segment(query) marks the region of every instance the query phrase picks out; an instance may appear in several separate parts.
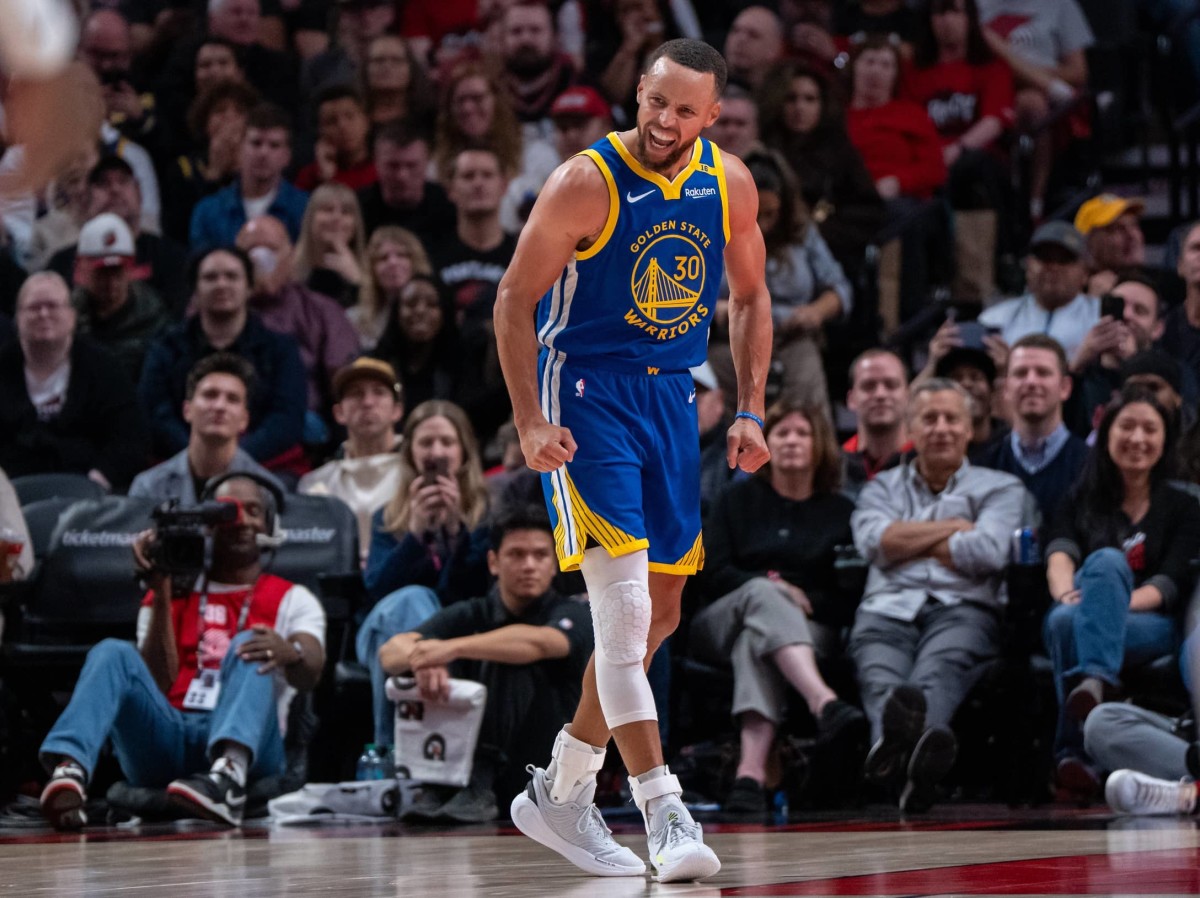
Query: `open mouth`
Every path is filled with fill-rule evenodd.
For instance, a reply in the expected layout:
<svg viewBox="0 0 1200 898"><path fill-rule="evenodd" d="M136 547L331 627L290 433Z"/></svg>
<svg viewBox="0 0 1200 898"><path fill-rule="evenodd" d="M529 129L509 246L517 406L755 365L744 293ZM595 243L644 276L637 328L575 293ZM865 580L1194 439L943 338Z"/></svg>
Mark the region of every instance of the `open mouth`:
<svg viewBox="0 0 1200 898"><path fill-rule="evenodd" d="M647 145L659 150L667 150L674 146L675 141L674 138L664 138L657 135L652 131L648 129L646 133Z"/></svg>

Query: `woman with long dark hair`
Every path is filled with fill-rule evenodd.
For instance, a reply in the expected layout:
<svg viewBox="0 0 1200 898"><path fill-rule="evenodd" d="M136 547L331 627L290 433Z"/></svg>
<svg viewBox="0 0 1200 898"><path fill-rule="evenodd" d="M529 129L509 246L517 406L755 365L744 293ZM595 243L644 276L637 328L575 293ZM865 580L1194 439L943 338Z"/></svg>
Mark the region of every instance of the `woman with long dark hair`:
<svg viewBox="0 0 1200 898"><path fill-rule="evenodd" d="M697 614L691 627L691 651L701 660L734 668L734 715L740 726L741 753L733 789L725 804L726 811L756 813L765 811L764 784L767 760L787 704L789 686L803 698L817 723L818 742L846 758L856 756L844 769L858 771L866 751L867 725L862 713L839 699L817 670L817 652L836 650L839 630L853 619L855 597L841 591L834 571L835 546L852 542L850 519L855 504L840 493L841 461L832 429L822 408L795 402L779 402L766 412L764 433L773 458L755 476L734 483L719 496L705 523L706 566L702 581L709 601Z"/></svg>
<svg viewBox="0 0 1200 898"><path fill-rule="evenodd" d="M400 379L406 403L410 408L430 399L454 399L457 381L459 340L451 298L440 282L432 275L414 273L400 290L386 326L371 354L392 364Z"/></svg>
<svg viewBox="0 0 1200 898"><path fill-rule="evenodd" d="M1082 724L1095 706L1119 691L1121 670L1178 650L1182 618L1195 580L1190 565L1200 549L1200 506L1194 496L1170 484L1174 436L1174 421L1148 390L1129 386L1106 408L1082 480L1062 506L1046 549L1047 581L1054 604L1045 621L1044 637L1053 665L1060 711L1056 748L1060 784L1073 791L1092 794L1099 783L1082 748Z"/></svg>
<svg viewBox="0 0 1200 898"><path fill-rule="evenodd" d="M885 210L869 172L847 134L843 108L830 81L820 73L789 62L775 68L765 82L760 100L761 135L766 145L781 152L799 178L802 196L829 247L844 269L852 273L859 271L866 245L882 224Z"/></svg>

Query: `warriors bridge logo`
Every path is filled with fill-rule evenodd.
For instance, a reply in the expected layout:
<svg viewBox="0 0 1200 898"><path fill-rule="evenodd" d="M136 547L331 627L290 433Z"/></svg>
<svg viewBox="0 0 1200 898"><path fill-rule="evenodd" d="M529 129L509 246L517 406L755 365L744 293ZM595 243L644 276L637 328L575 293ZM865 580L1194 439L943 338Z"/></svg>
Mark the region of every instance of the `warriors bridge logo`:
<svg viewBox="0 0 1200 898"><path fill-rule="evenodd" d="M631 290L634 307L626 312L625 321L659 340L672 340L703 324L711 311L700 302L707 275L703 249L711 245L711 240L704 232L690 223L668 220L656 225L637 237L630 246L631 252L637 255L631 274Z"/></svg>

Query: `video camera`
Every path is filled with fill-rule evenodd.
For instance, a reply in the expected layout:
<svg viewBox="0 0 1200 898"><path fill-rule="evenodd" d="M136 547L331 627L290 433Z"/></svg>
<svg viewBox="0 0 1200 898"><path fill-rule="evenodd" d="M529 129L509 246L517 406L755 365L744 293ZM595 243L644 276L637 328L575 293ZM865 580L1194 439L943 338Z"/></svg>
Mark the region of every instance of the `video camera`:
<svg viewBox="0 0 1200 898"><path fill-rule="evenodd" d="M197 505L183 506L176 500L171 500L156 508L152 513L156 538L152 548L150 560L155 568L173 576L194 577L208 570L211 564L213 530L218 527L236 525L243 519L241 503L228 501L206 501Z"/></svg>

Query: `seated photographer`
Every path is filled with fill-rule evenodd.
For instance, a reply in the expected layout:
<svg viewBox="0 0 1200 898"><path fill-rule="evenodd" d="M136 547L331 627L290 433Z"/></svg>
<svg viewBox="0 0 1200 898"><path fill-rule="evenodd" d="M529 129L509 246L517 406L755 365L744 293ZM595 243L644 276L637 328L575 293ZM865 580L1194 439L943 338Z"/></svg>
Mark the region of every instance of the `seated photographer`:
<svg viewBox="0 0 1200 898"><path fill-rule="evenodd" d="M309 590L263 572L263 548L275 545L276 520L282 497L249 475L235 473L212 484L205 497L234 506L235 521L213 527L211 568L199 575L189 594L176 597L174 567L192 567L174 540L160 539L153 530L140 534L134 544L136 566L149 587L138 616L138 649L123 640L105 639L90 651L71 700L41 746L40 757L52 775L41 796L42 815L57 829L78 829L86 824L86 787L103 746L111 738L120 767L132 786L166 788L170 801L188 815L234 826L241 823L248 781L282 773L285 763L283 740L288 705L296 691L314 688L324 664L325 612Z"/></svg>
<svg viewBox="0 0 1200 898"><path fill-rule="evenodd" d="M396 424L403 418L404 406L400 384L393 368L386 362L368 357L361 357L337 372L332 381L336 401L332 410L335 421L346 428L347 438L332 460L301 478L296 491L304 494L333 496L345 502L355 513L359 528L361 559L365 565L371 540L371 519L396 494L401 474L400 438L395 431Z"/></svg>
<svg viewBox="0 0 1200 898"><path fill-rule="evenodd" d="M464 410L444 400L429 400L418 405L407 418L402 439L400 483L393 497L374 515L370 549L364 575L366 590L375 604L359 628L356 640L357 660L371 671L376 744L392 745L391 703L385 695L385 676L377 660L380 647L395 634L411 631L442 607L485 592L488 581L486 558L488 530L484 522L488 504L478 445Z"/></svg>
<svg viewBox="0 0 1200 898"><path fill-rule="evenodd" d="M188 446L166 461L138 475L130 486L129 495L162 501L176 500L185 505L195 504L210 479L233 472L251 473L268 480L282 493L285 488L237 444L249 425L249 398L255 383L254 369L243 357L225 352L219 352L198 361L188 373L182 416L190 428Z"/></svg>
<svg viewBox="0 0 1200 898"><path fill-rule="evenodd" d="M769 753L788 705L788 685L801 695L817 723L818 740L847 756L866 740L866 722L861 712L840 700L818 671L816 656L839 652L839 629L852 622L855 597L838 590L834 568L836 545L850 543L853 502L839 493L842 460L823 406L784 400L767 411L764 432L772 458L760 475L735 482L719 495L705 523L706 567L702 581L711 600L695 615L690 632L692 651L699 659L734 669L733 713L740 726L740 757L733 786L723 808L729 812L760 813L766 811L764 784Z"/></svg>
<svg viewBox="0 0 1200 898"><path fill-rule="evenodd" d="M558 568L550 522L543 506L516 507L491 527L488 566L497 581L488 594L444 608L411 631L394 636L381 647L378 658L386 675L413 673L427 702L447 698L451 676L482 682L489 689L469 786L447 797L429 789L404 817L479 823L497 817L496 794L517 794L527 781L524 764L549 752L560 729L571 717L580 697L582 677L595 643L587 604L561 597L550 588Z"/></svg>

